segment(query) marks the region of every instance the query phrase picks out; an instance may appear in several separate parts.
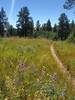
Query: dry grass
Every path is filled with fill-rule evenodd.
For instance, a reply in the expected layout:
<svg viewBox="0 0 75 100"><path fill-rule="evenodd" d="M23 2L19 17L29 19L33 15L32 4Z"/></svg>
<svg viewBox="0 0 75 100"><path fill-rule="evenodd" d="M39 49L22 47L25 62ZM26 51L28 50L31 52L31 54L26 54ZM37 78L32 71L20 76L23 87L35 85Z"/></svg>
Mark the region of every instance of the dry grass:
<svg viewBox="0 0 75 100"><path fill-rule="evenodd" d="M63 98L66 100L74 100L74 94L71 82L67 78L63 73L61 69L59 68L50 51L50 46L52 43L53 42L45 39L33 39L15 38L3 38L5 39L0 39L0 96L1 100L4 100L5 98L11 100L27 100L32 99L36 100L39 98L45 100L47 100L47 98L51 99L51 98L55 100L62 100Z"/></svg>
<svg viewBox="0 0 75 100"><path fill-rule="evenodd" d="M64 42L58 42L56 43L55 44L55 48L60 58L65 66L72 76L73 77L75 78L75 45L70 43Z"/></svg>

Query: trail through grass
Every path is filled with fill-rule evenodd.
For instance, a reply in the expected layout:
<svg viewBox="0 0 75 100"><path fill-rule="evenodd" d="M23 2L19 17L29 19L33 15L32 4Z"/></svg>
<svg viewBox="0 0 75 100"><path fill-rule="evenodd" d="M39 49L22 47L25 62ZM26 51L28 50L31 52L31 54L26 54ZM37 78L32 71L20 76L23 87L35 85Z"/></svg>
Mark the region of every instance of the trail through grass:
<svg viewBox="0 0 75 100"><path fill-rule="evenodd" d="M0 96L1 100L38 100L38 99L43 100L51 99L56 100L63 100L61 99L70 100L75 100L75 95L71 81L70 81L62 71L57 63L53 57L50 51L50 46L52 43L53 42L45 39L33 39L15 38L2 38L4 39L0 39Z"/></svg>
<svg viewBox="0 0 75 100"><path fill-rule="evenodd" d="M72 80L72 83L75 90L75 78L72 78L71 74L69 72L62 62L61 63L61 59L58 57L58 53L57 55L56 52L54 48L54 47L53 43L50 48L50 49L55 60L56 60L64 74L66 75L68 79Z"/></svg>
<svg viewBox="0 0 75 100"><path fill-rule="evenodd" d="M63 42L56 42L54 47L55 47L57 53L59 57L68 71L69 71L72 77L75 78L75 45L71 43Z"/></svg>

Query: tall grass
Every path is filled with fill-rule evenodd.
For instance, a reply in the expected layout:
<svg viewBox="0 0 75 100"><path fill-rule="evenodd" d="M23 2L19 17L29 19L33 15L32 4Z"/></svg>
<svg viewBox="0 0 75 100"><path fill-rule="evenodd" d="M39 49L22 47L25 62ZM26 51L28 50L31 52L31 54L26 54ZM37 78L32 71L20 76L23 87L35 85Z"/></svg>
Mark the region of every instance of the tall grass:
<svg viewBox="0 0 75 100"><path fill-rule="evenodd" d="M55 44L55 48L58 54L58 55L62 61L65 66L72 76L73 77L75 78L75 45L71 43L65 42L58 42L56 43Z"/></svg>
<svg viewBox="0 0 75 100"><path fill-rule="evenodd" d="M52 42L45 39L33 39L15 38L5 38L0 41L0 99L3 100L39 100L37 99L44 100L49 100L47 99L55 100L70 100L74 99L75 94L72 87L71 80L70 82L67 78L62 72L53 58L51 53L50 50L50 46Z"/></svg>

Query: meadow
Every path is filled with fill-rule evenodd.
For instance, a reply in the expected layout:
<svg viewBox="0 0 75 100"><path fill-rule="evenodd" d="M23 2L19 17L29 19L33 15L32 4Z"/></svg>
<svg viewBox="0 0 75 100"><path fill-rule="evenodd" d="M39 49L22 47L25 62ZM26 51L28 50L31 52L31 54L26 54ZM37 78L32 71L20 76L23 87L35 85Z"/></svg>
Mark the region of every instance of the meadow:
<svg viewBox="0 0 75 100"><path fill-rule="evenodd" d="M63 73L56 61L54 59L51 53L50 48L50 47L53 42L45 39L33 39L15 38L1 38L0 41L0 100L75 100L75 94L71 81L67 79L66 75L64 74ZM59 49L61 52L60 58L62 54L62 49L64 45L63 43L61 47L60 43L58 43L55 45L60 47L55 49L57 50L57 53ZM65 54L67 49L65 46L64 60L64 64L67 59L70 59L70 58L66 58ZM74 45L74 48L72 48L72 45L69 49L74 49L74 50L72 50L73 54L73 55L69 57L75 57L74 54L75 47ZM73 66L73 71L75 70L74 68L74 59L71 59L72 60L73 60L72 64ZM67 57L69 56L67 52ZM69 64L71 61L69 60ZM69 50L68 52L70 52ZM72 71L71 69L70 71Z"/></svg>
<svg viewBox="0 0 75 100"><path fill-rule="evenodd" d="M62 61L67 70L68 70L73 78L75 78L75 44L66 42L59 42L55 43L55 48L57 53L59 57Z"/></svg>

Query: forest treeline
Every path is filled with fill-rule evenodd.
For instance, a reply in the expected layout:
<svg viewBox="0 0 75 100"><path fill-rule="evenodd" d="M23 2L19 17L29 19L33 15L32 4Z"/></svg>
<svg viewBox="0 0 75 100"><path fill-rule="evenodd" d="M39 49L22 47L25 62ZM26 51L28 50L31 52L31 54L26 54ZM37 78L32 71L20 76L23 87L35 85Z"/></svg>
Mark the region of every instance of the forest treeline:
<svg viewBox="0 0 75 100"><path fill-rule="evenodd" d="M38 38L36 37L41 37L57 40L65 40L69 38L70 40L74 40L75 38L74 39L75 35L75 24L73 19L71 23L70 20L69 20L67 15L65 13L61 13L58 19L58 23L56 25L56 22L53 28L51 22L51 21L49 18L46 23L41 24L39 20L38 19L35 26L34 23L33 19L30 15L30 11L29 11L28 7L22 7L18 13L17 15L16 28L14 28L12 24L11 26L9 22L8 23L8 18L5 10L3 9L5 8L1 8L0 11L0 36L3 37L17 36L22 37L33 37Z"/></svg>

